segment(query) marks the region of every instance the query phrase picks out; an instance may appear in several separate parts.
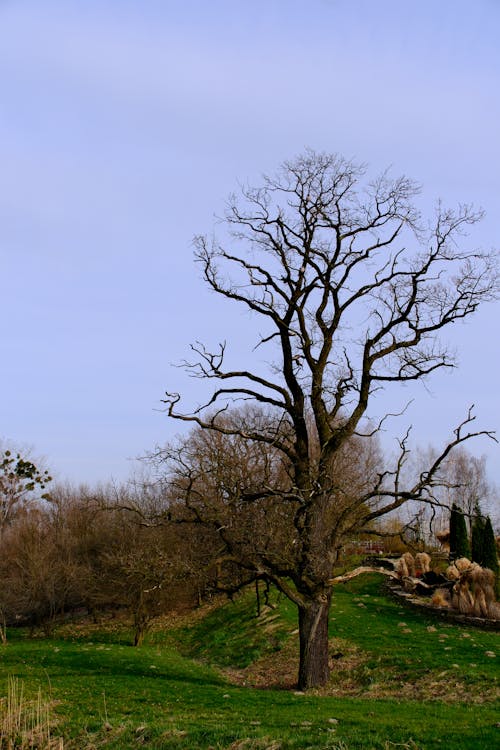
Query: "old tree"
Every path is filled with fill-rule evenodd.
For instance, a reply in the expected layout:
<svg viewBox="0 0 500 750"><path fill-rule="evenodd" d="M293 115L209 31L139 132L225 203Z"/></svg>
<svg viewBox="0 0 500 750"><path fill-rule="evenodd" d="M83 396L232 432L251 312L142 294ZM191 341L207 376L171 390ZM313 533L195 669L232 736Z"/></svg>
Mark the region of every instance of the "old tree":
<svg viewBox="0 0 500 750"><path fill-rule="evenodd" d="M258 352L267 347L267 370L255 358L255 367L227 368L224 344L214 351L199 343L192 347L196 361L184 363L191 374L216 384L206 404L192 412L181 411L179 394L166 394L168 415L195 424L192 434L180 444L162 449L161 460L167 465L178 507L193 520L210 525L220 541L219 565L239 566L249 579L271 580L298 607L300 651L299 689L323 685L329 677L328 630L332 569L345 539L411 499L432 503L441 465L452 449L475 435L470 412L431 465L408 486L402 486L402 468L408 451L406 438L400 441L401 451L393 466L381 468L370 447L379 423L369 422L367 409L376 391L394 384L424 379L437 370L454 366L453 356L438 339L441 329L472 314L481 303L497 296L496 255L467 248L466 230L482 217L467 205L452 211L438 206L432 225L424 225L413 203L418 188L408 178L391 179L387 173L370 182L365 179L365 168L338 156L309 151L284 165L274 177L264 177L261 188L245 187L229 201L220 239L196 237L196 258L212 291L250 310L259 322ZM357 476L346 474L352 451L357 452ZM228 408L237 401L247 402L239 410Z"/></svg>

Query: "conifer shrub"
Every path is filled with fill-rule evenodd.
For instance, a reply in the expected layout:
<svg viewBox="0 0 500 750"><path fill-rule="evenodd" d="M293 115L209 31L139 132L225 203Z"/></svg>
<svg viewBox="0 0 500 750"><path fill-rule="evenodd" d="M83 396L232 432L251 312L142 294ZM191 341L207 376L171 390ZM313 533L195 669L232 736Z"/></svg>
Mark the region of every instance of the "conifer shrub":
<svg viewBox="0 0 500 750"><path fill-rule="evenodd" d="M483 567L487 568L493 571L498 578L499 568L499 564L495 538L490 517L488 516L484 524L483 539Z"/></svg>
<svg viewBox="0 0 500 750"><path fill-rule="evenodd" d="M478 512L474 517L471 536L471 557L472 561L476 562L483 567L484 551L484 538L485 518Z"/></svg>
<svg viewBox="0 0 500 750"><path fill-rule="evenodd" d="M454 560L458 558L471 558L471 552L466 523L464 515L461 509L455 504L453 504L450 517L450 559Z"/></svg>

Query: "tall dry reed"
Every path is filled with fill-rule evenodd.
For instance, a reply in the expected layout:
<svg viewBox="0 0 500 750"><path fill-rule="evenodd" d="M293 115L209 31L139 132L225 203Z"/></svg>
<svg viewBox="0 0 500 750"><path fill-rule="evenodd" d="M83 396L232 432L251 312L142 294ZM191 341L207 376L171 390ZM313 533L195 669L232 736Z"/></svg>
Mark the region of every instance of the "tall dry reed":
<svg viewBox="0 0 500 750"><path fill-rule="evenodd" d="M65 750L62 738L52 737L51 729L50 702L43 698L40 688L35 699L29 700L24 696L24 684L16 678L10 677L8 681L7 696L0 699L0 750Z"/></svg>

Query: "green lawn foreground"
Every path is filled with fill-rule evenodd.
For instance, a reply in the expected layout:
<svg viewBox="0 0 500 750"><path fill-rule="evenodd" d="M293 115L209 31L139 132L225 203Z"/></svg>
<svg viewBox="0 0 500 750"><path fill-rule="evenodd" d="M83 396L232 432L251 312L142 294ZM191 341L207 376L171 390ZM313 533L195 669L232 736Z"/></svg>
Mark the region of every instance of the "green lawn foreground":
<svg viewBox="0 0 500 750"><path fill-rule="evenodd" d="M196 620L192 627L153 633L141 649L131 647L131 634L119 623L92 630L67 625L52 639L29 639L23 631L9 631L10 642L0 649L0 694L5 692L8 675L22 679L28 692L36 693L39 686L54 700L54 712L60 722L53 733L65 736L65 748L156 748L239 750L327 748L342 750L362 750L404 747L415 749L490 750L500 745L500 715L493 691L497 680L498 634L450 625L407 609L381 593L379 577L370 576L336 588L332 610L333 653L356 652L339 658L329 695L296 694L293 690L265 690L231 685L216 666L243 669L256 659L265 659L284 650L296 627L294 609L284 600L271 612L274 628L261 628L254 615L255 601L251 593Z"/></svg>

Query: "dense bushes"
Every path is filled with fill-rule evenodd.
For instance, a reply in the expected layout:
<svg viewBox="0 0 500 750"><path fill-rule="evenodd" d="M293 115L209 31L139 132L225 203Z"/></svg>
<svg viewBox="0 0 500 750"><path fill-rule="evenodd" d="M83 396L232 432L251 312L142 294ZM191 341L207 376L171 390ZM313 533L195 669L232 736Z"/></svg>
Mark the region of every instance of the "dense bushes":
<svg viewBox="0 0 500 750"><path fill-rule="evenodd" d="M170 609L195 605L210 587L213 553L208 534L167 520L156 525L147 525L135 498L132 504L126 490L117 493L116 489L91 492L85 489L56 488L49 497L27 507L3 529L0 552L0 613L3 623L1 631L5 639L5 625L24 624L50 634L56 621L82 608L95 617L107 609L126 609L134 621L135 643L140 644L152 619Z"/></svg>

